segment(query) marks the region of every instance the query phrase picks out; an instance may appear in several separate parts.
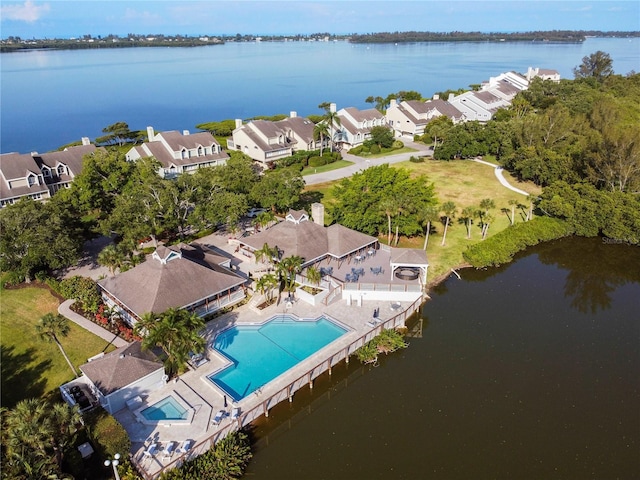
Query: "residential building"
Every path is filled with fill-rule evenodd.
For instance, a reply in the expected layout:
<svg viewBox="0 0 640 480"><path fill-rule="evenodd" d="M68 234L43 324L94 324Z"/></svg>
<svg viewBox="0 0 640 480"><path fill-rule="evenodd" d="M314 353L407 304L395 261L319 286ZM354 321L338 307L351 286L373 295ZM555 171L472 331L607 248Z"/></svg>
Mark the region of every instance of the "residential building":
<svg viewBox="0 0 640 480"><path fill-rule="evenodd" d="M174 178L181 173L193 173L199 168L225 165L229 157L210 132L202 132L191 134L187 129L182 132L174 131L155 133L153 127L147 127L148 141L129 150L126 155L127 160L134 161L144 158L153 157L161 164L158 174L164 178Z"/></svg>
<svg viewBox="0 0 640 480"><path fill-rule="evenodd" d="M295 152L301 150L311 151L319 148L319 142L314 141L314 132L315 124L306 118L297 116L297 112L291 111L289 117L280 121L252 120L245 124L240 119L236 119L236 127L232 133L232 140L228 141L228 148L234 150L243 152L254 160L266 166L270 165L276 160L290 156Z"/></svg>
<svg viewBox="0 0 640 480"><path fill-rule="evenodd" d="M159 314L171 308L186 309L204 317L226 306L231 306L245 298L244 285L247 280L231 269L231 259L219 255L202 245L194 243L189 245L184 244L168 247L161 246L141 264L129 270L97 281L104 302L109 306L118 308L122 319L132 326L145 314L151 312Z"/></svg>
<svg viewBox="0 0 640 480"><path fill-rule="evenodd" d="M10 153L0 155L0 207L14 203L25 196L34 200L46 200L61 188L68 188L75 177L81 173L84 155L95 153L96 147L85 137L82 145L65 148L65 150L40 154L34 151L30 154Z"/></svg>
<svg viewBox="0 0 640 480"><path fill-rule="evenodd" d="M555 70L549 69L542 69L537 67L535 68L529 67L526 76L527 80L531 81L534 78L538 77L544 80L550 80L557 83L559 82L561 78L559 72Z"/></svg>
<svg viewBox="0 0 640 480"><path fill-rule="evenodd" d="M425 102L417 100L404 101L399 103L393 98L386 112L386 118L389 125L394 131L397 136L408 135L412 136L417 135L423 135L425 127L430 121L440 116L446 116L452 120L454 124L464 121L466 117L463 113L448 102L440 99L436 94L433 99Z"/></svg>
<svg viewBox="0 0 640 480"><path fill-rule="evenodd" d="M387 126L386 117L375 108L370 109L360 110L354 107L341 108L337 113L340 123L334 123L334 141L342 148L350 149L362 145L365 141L371 137L371 128L378 126ZM335 111L336 106L332 103L330 107L332 111Z"/></svg>

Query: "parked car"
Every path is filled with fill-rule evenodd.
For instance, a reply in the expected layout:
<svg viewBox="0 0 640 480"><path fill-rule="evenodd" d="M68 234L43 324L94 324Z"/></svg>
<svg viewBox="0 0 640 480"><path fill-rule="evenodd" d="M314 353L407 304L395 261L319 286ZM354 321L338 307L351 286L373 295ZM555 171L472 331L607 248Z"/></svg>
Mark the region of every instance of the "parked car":
<svg viewBox="0 0 640 480"><path fill-rule="evenodd" d="M251 218L255 218L256 217L261 213L265 212L267 210L263 208L252 208L248 211L247 216L247 217Z"/></svg>

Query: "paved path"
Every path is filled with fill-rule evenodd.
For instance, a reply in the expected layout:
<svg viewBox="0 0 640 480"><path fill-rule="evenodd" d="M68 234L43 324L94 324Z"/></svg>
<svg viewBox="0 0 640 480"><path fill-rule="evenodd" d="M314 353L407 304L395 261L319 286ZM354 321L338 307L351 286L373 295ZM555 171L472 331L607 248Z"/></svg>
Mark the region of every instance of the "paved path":
<svg viewBox="0 0 640 480"><path fill-rule="evenodd" d="M333 181L350 176L369 167L385 164L400 163L398 162L408 161L411 156L431 156L432 152L426 145L417 143L405 138L400 138L405 146L416 150L417 151L403 153L370 159L366 159L343 152L341 157L345 160L353 162L353 164L346 167L317 174L307 175L304 178L306 185L313 185Z"/></svg>
<svg viewBox="0 0 640 480"><path fill-rule="evenodd" d="M70 299L62 303L58 308L58 312L62 315L85 329L111 343L117 347L128 346L128 342L96 324L88 320L70 309L70 307L76 300Z"/></svg>
<svg viewBox="0 0 640 480"><path fill-rule="evenodd" d="M517 193L527 196L529 195L529 193L513 186L507 182L503 175L503 168L489 162L475 158L477 159L470 159L478 163L484 164L490 166L494 168L494 173L499 182L505 187Z"/></svg>

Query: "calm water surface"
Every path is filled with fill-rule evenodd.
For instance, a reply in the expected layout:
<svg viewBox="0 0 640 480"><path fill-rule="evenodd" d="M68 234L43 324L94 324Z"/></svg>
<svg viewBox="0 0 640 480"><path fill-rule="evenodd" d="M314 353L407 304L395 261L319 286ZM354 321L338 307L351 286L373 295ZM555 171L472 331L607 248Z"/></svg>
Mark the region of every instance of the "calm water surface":
<svg viewBox="0 0 640 480"><path fill-rule="evenodd" d="M453 277L432 293L432 299L423 308L422 338L411 338L409 348L384 359L378 368L361 367L354 359L349 367L336 368L331 379L323 377L310 395L307 388L297 393L293 404L284 403L272 411L269 419L256 426L257 452L245 478L266 479L494 479L640 479L640 402L640 248L620 245L607 245L595 239L567 239L535 247L510 265L488 271L462 271L462 282Z"/></svg>
<svg viewBox="0 0 640 480"><path fill-rule="evenodd" d="M319 114L318 103L333 101L339 107L371 107L363 101L369 96L383 96L401 90L416 90L427 96L451 88L466 88L508 70L523 72L530 66L557 69L564 78L573 78L572 70L584 56L601 49L611 55L616 73L640 71L640 39L589 39L581 44L487 43L435 43L358 45L342 42L231 43L220 46L189 48L142 48L68 51L37 51L0 54L1 92L1 152L48 151L86 136L95 139L104 127L119 121L126 121L132 129L144 130L150 124L158 130L195 130L195 124L230 118L244 118L297 111L299 115Z"/></svg>

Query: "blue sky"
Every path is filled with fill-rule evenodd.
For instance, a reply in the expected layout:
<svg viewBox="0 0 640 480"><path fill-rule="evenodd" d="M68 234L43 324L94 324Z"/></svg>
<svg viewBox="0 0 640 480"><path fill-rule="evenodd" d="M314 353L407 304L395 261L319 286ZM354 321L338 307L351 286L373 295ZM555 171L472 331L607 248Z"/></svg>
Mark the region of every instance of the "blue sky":
<svg viewBox="0 0 640 480"><path fill-rule="evenodd" d="M414 0L404 1L339 0L310 1L186 0L81 0L24 0L20 1L0 0L0 34L4 39L11 35L26 38L76 37L85 34L97 35L137 33L142 34L154 33L191 35L256 34L282 34L327 32L340 34L391 31L467 31L502 32L563 29L572 30L640 30L640 0L609 1L603 0L535 1L482 0L470 1L455 0L441 1Z"/></svg>

